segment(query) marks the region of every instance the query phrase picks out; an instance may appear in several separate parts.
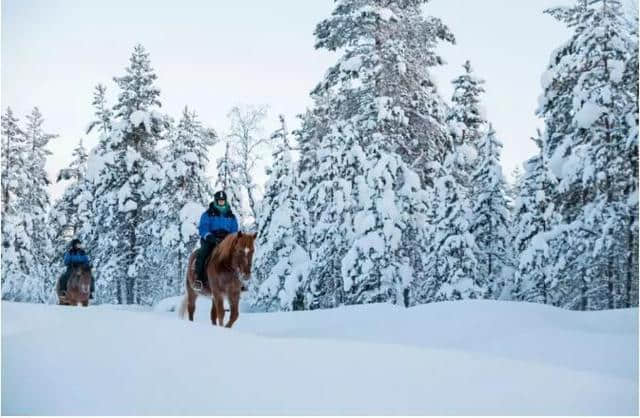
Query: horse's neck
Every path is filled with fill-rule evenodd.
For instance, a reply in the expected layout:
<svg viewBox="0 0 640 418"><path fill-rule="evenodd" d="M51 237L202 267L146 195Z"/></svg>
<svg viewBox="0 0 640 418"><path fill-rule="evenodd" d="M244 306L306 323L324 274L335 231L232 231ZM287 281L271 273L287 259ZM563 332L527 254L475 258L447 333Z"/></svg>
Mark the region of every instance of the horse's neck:
<svg viewBox="0 0 640 418"><path fill-rule="evenodd" d="M79 287L80 283L78 278L73 276L69 279L68 287L71 288L75 288Z"/></svg>
<svg viewBox="0 0 640 418"><path fill-rule="evenodd" d="M72 276L69 281L68 285L71 289L71 287L76 288L80 288L82 285L83 277L81 276Z"/></svg>

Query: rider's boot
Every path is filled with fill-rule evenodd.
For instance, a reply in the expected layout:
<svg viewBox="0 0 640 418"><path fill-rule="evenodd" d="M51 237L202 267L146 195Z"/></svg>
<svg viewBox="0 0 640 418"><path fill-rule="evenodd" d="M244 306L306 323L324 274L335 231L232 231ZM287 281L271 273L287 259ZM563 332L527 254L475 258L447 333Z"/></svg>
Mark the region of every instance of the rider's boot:
<svg viewBox="0 0 640 418"><path fill-rule="evenodd" d="M69 277L70 273L67 269L62 275L60 279L60 285L59 290L61 295L65 296L67 289L67 284Z"/></svg>
<svg viewBox="0 0 640 418"><path fill-rule="evenodd" d="M205 263L207 255L206 252L207 248L206 243L203 242L198 252L196 263L196 267L197 279L204 285L207 281L205 273Z"/></svg>

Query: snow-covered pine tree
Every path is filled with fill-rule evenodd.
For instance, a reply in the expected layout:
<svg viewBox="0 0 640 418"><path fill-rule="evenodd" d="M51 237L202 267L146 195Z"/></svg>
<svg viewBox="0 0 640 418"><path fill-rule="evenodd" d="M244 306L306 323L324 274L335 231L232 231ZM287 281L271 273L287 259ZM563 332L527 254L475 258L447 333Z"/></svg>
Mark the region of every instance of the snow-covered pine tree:
<svg viewBox="0 0 640 418"><path fill-rule="evenodd" d="M18 122L9 109L2 119L3 144L8 146L3 152L7 166L2 166L8 177L3 180L4 193L10 198L3 206L3 298L20 301L43 302L45 298L45 279L49 273L49 266L52 254L51 244L52 232L47 223L47 214L50 208L50 201L47 189L49 182L45 169L46 159L50 152L47 148L48 142L57 136L46 133L43 128L44 120L37 106L27 117L27 124L23 130L18 127Z"/></svg>
<svg viewBox="0 0 640 418"><path fill-rule="evenodd" d="M639 104L638 100L639 82L639 34L638 19L635 13L638 5L636 1L633 14L628 20L630 32L627 49L631 55L626 63L623 79L627 91L631 98L627 103L625 120L629 134L625 146L625 152L630 158L630 164L633 170L631 178L638 179L638 160ZM627 256L623 263L625 290L624 289L625 299L624 306L638 306L638 272L640 268L638 257L639 253L638 196L638 182L629 182L623 193L627 195L628 216L625 220L625 227Z"/></svg>
<svg viewBox="0 0 640 418"><path fill-rule="evenodd" d="M319 143L321 138L328 133L329 122L325 119L326 111L326 107L321 103L311 109L307 109L304 114L297 116L300 120L300 128L293 131L297 143L300 158L297 163L298 174L309 173L317 167L318 158L315 151L319 149ZM299 184L301 189L305 189L308 185L304 181L312 181L312 177L308 176L303 176L299 178ZM327 96L319 96L315 100L327 100Z"/></svg>
<svg viewBox="0 0 640 418"><path fill-rule="evenodd" d="M164 174L161 186L153 199L144 209L142 230L151 231L151 240L145 248L145 268L151 271L159 280L152 282L152 286L143 292L142 303L150 304L166 297L180 294L183 289L188 259L198 241L198 221L213 194L206 172L208 164L209 148L217 142L217 136L214 131L203 126L196 113L185 107L177 127L173 127L168 137L169 144L163 155Z"/></svg>
<svg viewBox="0 0 640 418"><path fill-rule="evenodd" d="M20 202L24 196L24 192L28 187L28 168L26 139L23 131L19 125L19 119L15 117L11 109L7 108L2 117L2 243L2 299L9 300L31 300L30 291L24 286L33 272L30 255L31 243L25 227L29 219L28 215L20 210L24 205Z"/></svg>
<svg viewBox="0 0 640 418"><path fill-rule="evenodd" d="M420 303L447 300L472 299L484 297L488 291L487 278L477 274L478 266L476 255L480 252L470 231L471 223L471 210L464 196L465 191L451 173L457 165L455 161L460 159L455 148L445 160L445 163L434 170L438 175L434 182L434 187L428 191L429 208L427 225L429 245L424 266L426 280L416 286L415 292Z"/></svg>
<svg viewBox="0 0 640 418"><path fill-rule="evenodd" d="M79 219L81 227L77 234L84 246L88 250L91 260L107 258L111 248L105 248L99 240L103 237L96 231L101 231L103 226L99 224L101 217L95 215L105 209L105 201L97 198L97 188L102 183L99 179L106 162L112 155L110 151L110 134L112 129L113 111L109 106L106 99L106 87L99 83L94 90L92 103L95 119L90 122L85 133L97 133L99 143L87 154L86 170L80 193L76 199ZM99 291L96 296L97 301L102 301L103 292ZM94 275L97 279L101 273L94 268ZM102 286L102 280L98 281L102 290L109 286ZM113 298L108 301L113 302Z"/></svg>
<svg viewBox="0 0 640 418"><path fill-rule="evenodd" d="M539 131L538 136L532 139L538 148L538 153L524 163L525 170L518 196L515 202L513 215L514 225L513 249L517 262L514 287L512 293L513 299L541 303L550 303L553 299L551 292L555 290L555 283L550 272L550 265L552 257L547 241L553 221L554 208L551 193L554 182L549 174L549 170L542 153L543 140Z"/></svg>
<svg viewBox="0 0 640 418"><path fill-rule="evenodd" d="M506 193L510 209L513 209L516 200L520 193L520 189L522 184L524 174L519 164L511 171L511 180L509 181Z"/></svg>
<svg viewBox="0 0 640 418"><path fill-rule="evenodd" d="M560 284L562 295L555 303L565 307L581 309L596 309L628 306L628 301L637 306L637 298L624 294L629 287L625 280L637 283L637 271L627 276L629 246L627 228L634 217L626 191L637 189L637 179L632 177L633 147L627 146L631 130L625 118L628 110L637 99L637 91L631 92L624 80L625 68L632 55L628 48L632 31L623 16L620 0L595 0L587 2L581 1L574 7L552 9L548 12L574 29L571 39L562 49L563 54L555 54L550 69L543 78L545 90L539 113L545 118L545 154L550 156L553 173L559 180L556 197L561 218L551 234L556 237L554 250L570 249L554 262L553 272Z"/></svg>
<svg viewBox="0 0 640 418"><path fill-rule="evenodd" d="M511 222L506 193L506 187L500 162L502 144L497 138L493 128L490 124L488 131L480 139L478 143L478 157L476 161L476 168L472 176L473 189L471 231L479 251L476 256L478 263L477 274L485 278L488 283L488 298L509 298L508 294L501 294L507 280L510 289L513 269L513 256L509 239Z"/></svg>
<svg viewBox="0 0 640 418"><path fill-rule="evenodd" d="M315 31L317 48L324 48L332 51L343 50L344 54L336 65L330 68L325 78L315 90L316 102L320 100L321 91L333 90L339 100L335 100L329 108L328 120L344 119L360 113L365 114L373 113L378 115L378 122L369 130L383 132L392 149L411 167L419 173L423 183L431 184L433 175L430 171L431 161L443 161L449 140L446 125L446 106L438 93L429 71L433 67L444 63L434 50L440 41L454 43L454 36L440 19L431 16L425 17L422 10L429 0L413 0L398 2L383 0L339 0L331 16L318 24ZM360 102L361 95L372 94L375 100ZM365 134L362 140L371 141Z"/></svg>
<svg viewBox="0 0 640 418"><path fill-rule="evenodd" d="M455 192L456 200L452 201L437 202L437 205L447 206L452 204L461 208L470 209L483 198L483 185L475 183L480 179L474 178L479 161L478 154L481 140L485 134L486 124L484 113L480 105L481 95L485 91L483 87L484 81L475 75L469 61L463 65L464 73L452 81L454 88L452 99L452 105L448 112L447 121L448 127L451 137L451 149L445 170L445 177L450 175L457 184L447 185L448 179L439 184L440 191L435 193L445 199L447 194L443 189L448 188ZM490 283L496 277L488 277L482 269L465 272L472 282L477 280ZM459 230L456 234L464 235L468 232L473 232L475 218L470 218L468 222L456 222L458 228L466 225L471 229L468 231ZM485 261L482 250L476 254L476 267L482 267ZM430 237L430 240L439 241L438 235ZM483 238L474 236L477 245ZM481 276L477 278L471 277L477 275Z"/></svg>
<svg viewBox="0 0 640 418"><path fill-rule="evenodd" d="M33 290L38 294L39 301L44 301L46 279L49 275L49 268L53 257L51 241L54 233L47 223L47 218L51 205L48 189L50 182L45 168L47 157L52 154L47 147L50 141L58 135L46 133L44 129L44 119L39 109L35 107L27 117L27 124L24 130L26 139L28 161L26 165L28 172L28 188L23 191L25 195L22 201L24 206L19 210L30 214L30 220L26 228L32 242L31 253L31 261L34 271L31 277L32 285L28 287L40 287L38 291Z"/></svg>
<svg viewBox="0 0 640 418"><path fill-rule="evenodd" d="M452 103L447 119L454 147L460 149L458 153L464 160L457 163L458 167L452 174L456 176L460 185L468 190L471 198L476 196L472 191L473 184L471 180L474 173L475 161L478 151L480 141L484 134L484 128L486 120L480 105L480 97L485 91L483 87L484 80L476 77L468 59L463 66L465 72L452 81L454 91L451 99Z"/></svg>
<svg viewBox="0 0 640 418"><path fill-rule="evenodd" d="M78 208L79 204L78 198L83 193L83 185L86 174L88 155L81 139L72 154L73 159L67 168L61 170L56 181L71 181L66 188L62 196L54 205L55 218L59 220L60 230L56 235L76 236L82 229L82 224L84 219Z"/></svg>
<svg viewBox="0 0 640 418"><path fill-rule="evenodd" d="M160 183L161 174L156 144L163 135L166 125L165 118L157 112L159 91L154 84L157 77L150 65L149 55L141 45L135 45L125 76L113 78L120 89L110 130L103 136L104 148L99 147L98 152L90 157L90 177L93 182L95 228L88 233L96 237L95 247L90 249L93 255L97 281L96 286L98 301L112 303L140 303L142 299L141 289L150 285L140 283L156 279L144 273L144 244L152 241L151 232L142 228L144 220L142 210L153 197Z"/></svg>
<svg viewBox="0 0 640 418"><path fill-rule="evenodd" d="M352 191L355 185L355 179L364 175L367 162L363 150L356 141L353 133L342 120L331 125L329 133L320 137L319 146L314 152L317 159L317 165L313 171L302 173L302 177L308 186L304 189L303 194L310 221L308 237L308 246L312 264L305 287L305 308L313 309L334 307L345 303L342 275L342 259L354 242L351 225L356 203L353 199Z"/></svg>
<svg viewBox="0 0 640 418"><path fill-rule="evenodd" d="M379 302L390 302L407 306L414 303L408 293L415 283L423 283L425 278L423 269L425 254L428 250L424 228L427 213L426 194L421 185L419 175L404 163L400 157L392 151L385 148L383 141L379 143L373 142L368 146L364 157L367 162L364 173L354 179L354 186L351 192L351 198L354 202L354 212L349 233L354 241L342 260L342 277L345 302L352 304ZM382 141L382 135L373 139Z"/></svg>
<svg viewBox="0 0 640 418"><path fill-rule="evenodd" d="M8 107L2 117L2 145L1 149L2 155L1 163L2 175L2 217L4 218L13 203L14 199L21 193L23 183L27 178L23 176L27 171L26 162L24 156L26 146L24 133L19 125L19 119L14 116L12 109Z"/></svg>
<svg viewBox="0 0 640 418"><path fill-rule="evenodd" d="M413 170L425 184L432 181L431 162L442 160L449 142L443 102L437 93L428 72L431 66L440 64L441 60L433 51L438 41L453 41L453 37L439 19L423 17L421 7L426 1L390 2L375 0L345 0L338 2L331 17L321 22L316 28L317 48L343 51L343 55L312 92L314 121L321 122L321 135L308 135L315 140L301 144L301 161L315 163L311 170L300 172L311 223L308 243L313 265L309 278L310 307L329 307L344 303L360 303L378 301L400 302L398 295L405 293L407 272L421 271L421 263L407 239L419 216L407 208L420 205L421 185L414 191ZM366 246L366 237L373 237L391 240L379 246ZM420 228L412 239L421 243L423 232ZM395 277L387 282L382 276L392 271Z"/></svg>
<svg viewBox="0 0 640 418"><path fill-rule="evenodd" d="M108 133L111 129L113 115L113 111L108 107L106 99L106 87L99 83L94 90L92 105L94 106L95 110L94 114L96 118L90 123L87 129L87 135L94 129L97 128L98 132L102 134L101 139L105 138L104 134ZM104 146L104 142L101 140L99 145Z"/></svg>
<svg viewBox="0 0 640 418"><path fill-rule="evenodd" d="M305 249L304 234L306 227L306 216L297 182L296 167L292 160L287 127L283 116L280 115L281 128L272 135L275 142L275 149L273 153L273 164L268 171L269 175L259 213L257 245L253 266L255 285L253 303L259 310L274 311L304 310L304 287L310 264L310 260Z"/></svg>

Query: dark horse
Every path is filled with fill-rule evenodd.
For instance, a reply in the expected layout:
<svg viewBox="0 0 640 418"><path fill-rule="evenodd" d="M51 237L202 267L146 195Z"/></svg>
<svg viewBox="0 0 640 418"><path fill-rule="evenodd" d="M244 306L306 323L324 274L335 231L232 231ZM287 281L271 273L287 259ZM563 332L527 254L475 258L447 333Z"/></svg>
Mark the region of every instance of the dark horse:
<svg viewBox="0 0 640 418"><path fill-rule="evenodd" d="M211 320L214 325L223 325L225 313L223 299L226 295L230 305L230 317L225 326L229 329L239 317L239 304L240 296L243 285L250 277L256 234L245 234L239 232L227 236L214 250L211 255L206 261L205 271L209 281L203 284L198 281L195 266L196 252L190 255L186 279L186 293L179 310L180 317L184 317L184 312L188 310L189 321L193 321L196 300L199 295L212 297Z"/></svg>
<svg viewBox="0 0 640 418"><path fill-rule="evenodd" d="M90 289L91 283L91 271L88 265L75 264L71 269L70 277L68 279L66 292L61 292L60 287L60 277L57 282L56 289L60 305L67 305L76 306L80 304L85 307L89 304Z"/></svg>

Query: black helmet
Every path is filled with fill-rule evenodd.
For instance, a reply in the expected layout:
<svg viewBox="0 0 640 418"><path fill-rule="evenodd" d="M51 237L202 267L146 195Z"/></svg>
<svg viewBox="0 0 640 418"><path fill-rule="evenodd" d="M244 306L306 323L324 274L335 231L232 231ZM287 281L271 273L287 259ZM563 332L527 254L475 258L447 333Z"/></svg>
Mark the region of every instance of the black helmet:
<svg viewBox="0 0 640 418"><path fill-rule="evenodd" d="M80 245L81 243L82 242L78 239L76 238L71 241L71 247L74 248Z"/></svg>
<svg viewBox="0 0 640 418"><path fill-rule="evenodd" d="M221 191L217 191L214 195L214 201L224 200L225 201L227 200L227 196L225 192L226 191L219 190Z"/></svg>

